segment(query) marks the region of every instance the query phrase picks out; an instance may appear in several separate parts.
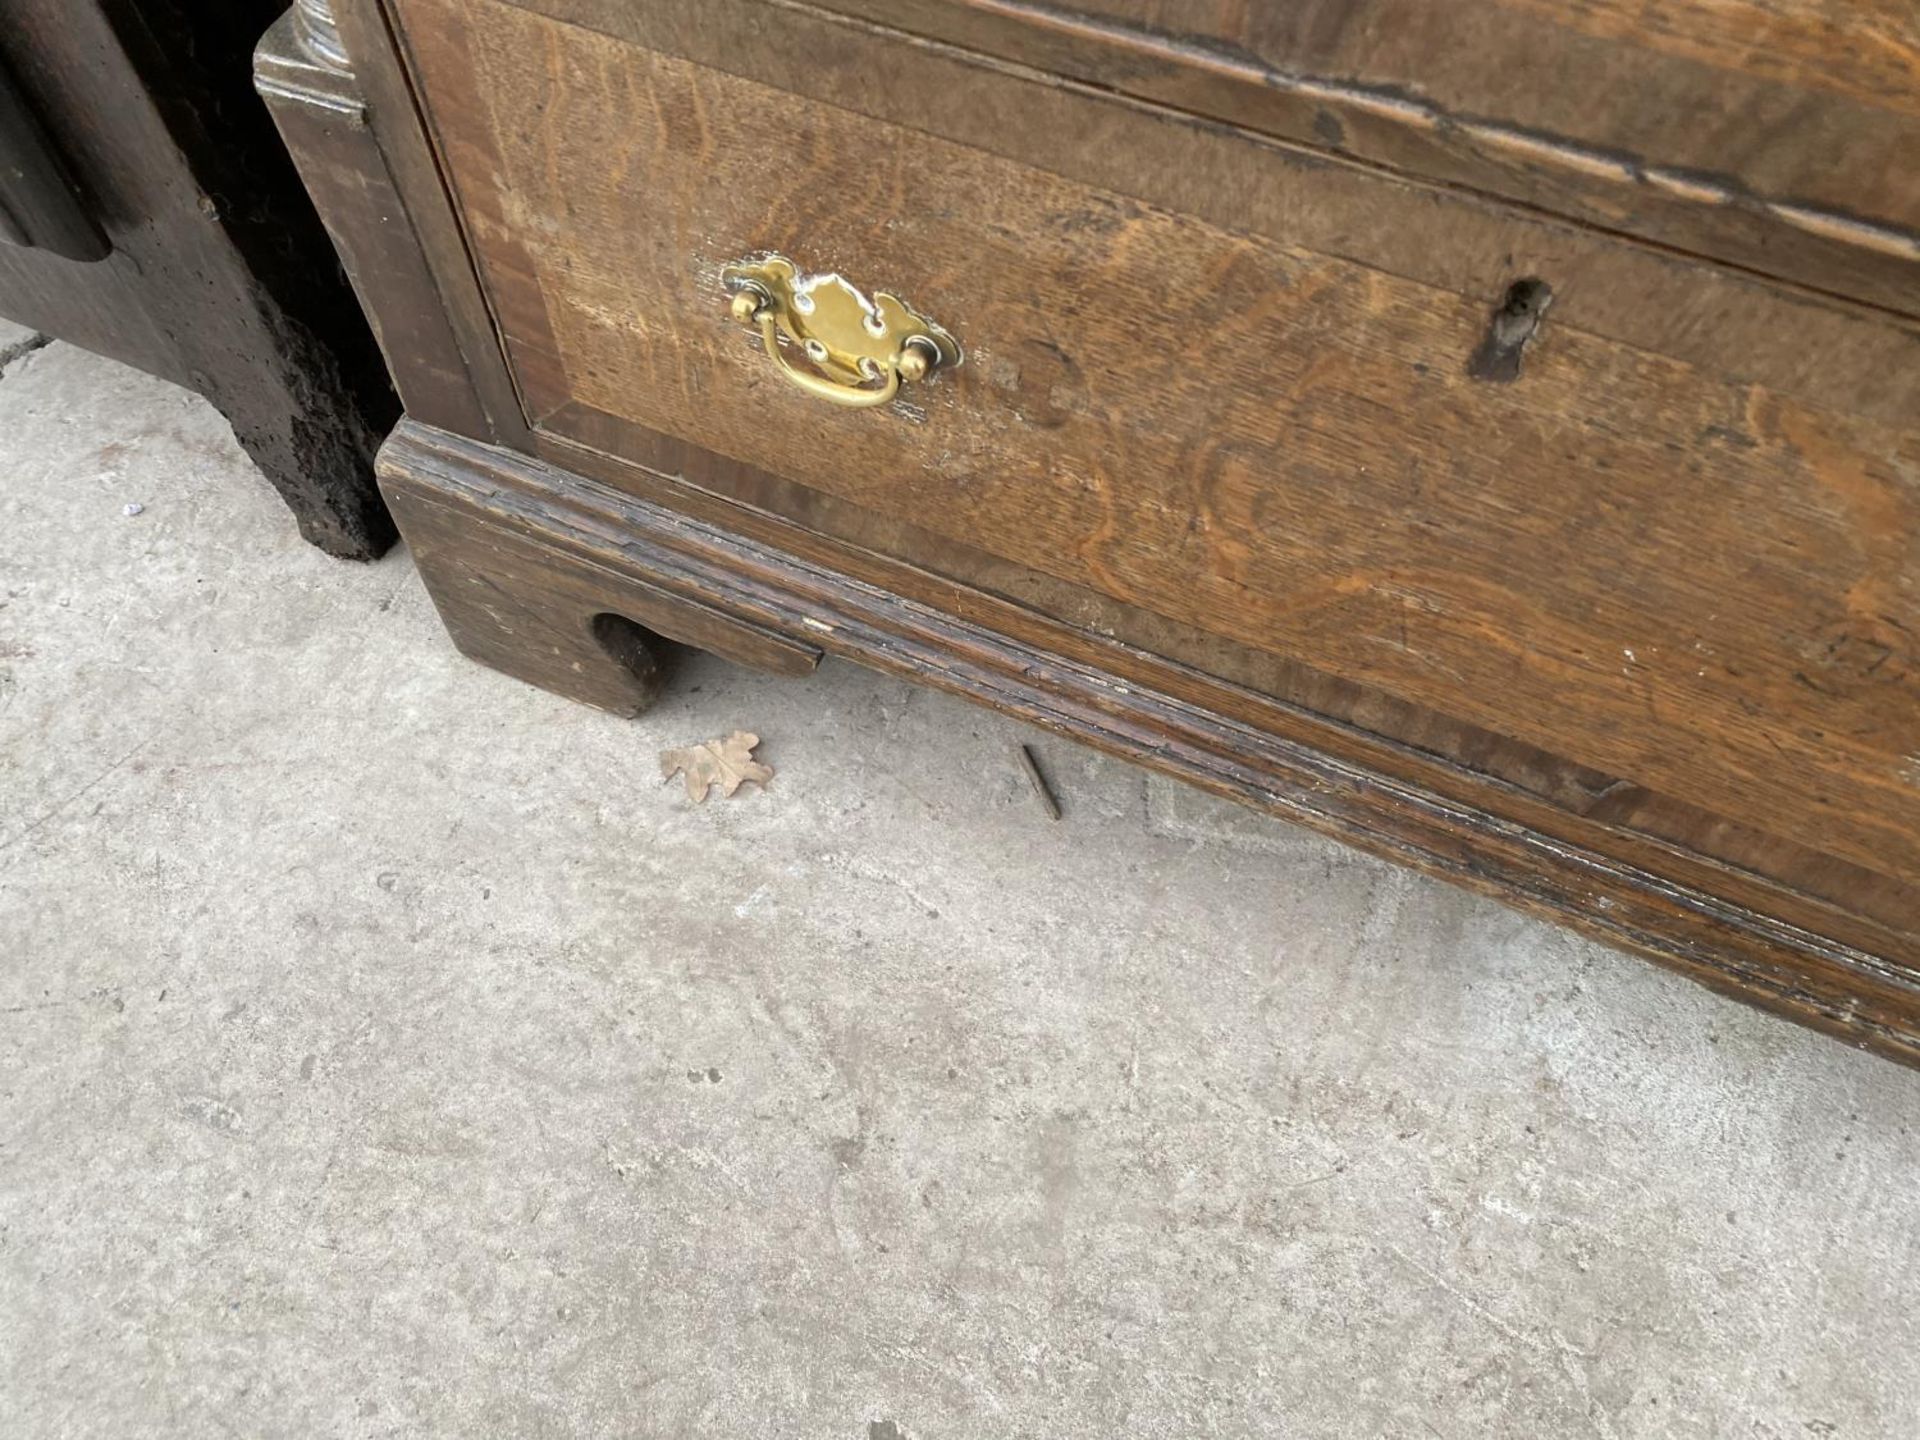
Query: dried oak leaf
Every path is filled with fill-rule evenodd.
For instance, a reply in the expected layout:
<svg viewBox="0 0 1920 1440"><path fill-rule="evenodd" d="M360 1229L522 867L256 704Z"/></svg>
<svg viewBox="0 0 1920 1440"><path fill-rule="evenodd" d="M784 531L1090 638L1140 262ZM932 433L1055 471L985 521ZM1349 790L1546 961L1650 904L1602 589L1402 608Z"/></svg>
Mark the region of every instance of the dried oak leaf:
<svg viewBox="0 0 1920 1440"><path fill-rule="evenodd" d="M663 751L659 756L663 780L670 780L677 774L683 775L687 794L697 803L705 803L712 786L719 786L723 797L731 797L741 784L750 782L763 787L774 777L773 769L752 759L751 752L760 743L758 735L736 730L723 740L715 739L693 746Z"/></svg>

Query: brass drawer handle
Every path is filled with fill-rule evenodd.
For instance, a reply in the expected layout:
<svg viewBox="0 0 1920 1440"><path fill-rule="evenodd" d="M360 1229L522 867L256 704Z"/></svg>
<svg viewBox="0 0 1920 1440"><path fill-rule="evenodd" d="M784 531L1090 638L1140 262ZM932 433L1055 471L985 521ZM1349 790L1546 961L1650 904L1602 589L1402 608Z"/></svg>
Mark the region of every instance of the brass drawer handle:
<svg viewBox="0 0 1920 1440"><path fill-rule="evenodd" d="M791 261L778 254L726 266L721 279L732 296L731 313L737 322L757 326L767 353L793 385L834 404L862 408L885 405L896 397L902 383L918 382L938 368L957 366L963 358L959 346L943 328L920 315L894 294L878 291L871 302L838 274L803 275ZM789 347L805 354L811 368L801 366L788 356Z"/></svg>

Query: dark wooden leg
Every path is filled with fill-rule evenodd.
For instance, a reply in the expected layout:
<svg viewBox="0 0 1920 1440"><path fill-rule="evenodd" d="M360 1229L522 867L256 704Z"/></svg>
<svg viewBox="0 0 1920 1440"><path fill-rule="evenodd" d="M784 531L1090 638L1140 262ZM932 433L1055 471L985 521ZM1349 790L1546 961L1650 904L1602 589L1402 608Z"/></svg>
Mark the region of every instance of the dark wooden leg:
<svg viewBox="0 0 1920 1440"><path fill-rule="evenodd" d="M457 452L422 444L418 427L403 426L383 449L379 464L382 487L432 598L456 646L473 659L558 694L618 713L637 714L656 699L668 674L669 640L711 651L741 663L787 675L810 674L822 655L817 650L650 575L645 559L614 535L567 533L545 496L504 488L479 445Z"/></svg>
<svg viewBox="0 0 1920 1440"><path fill-rule="evenodd" d="M0 124L12 149L0 162L0 231L0 314L42 333L106 355L200 392L227 418L239 442L288 505L305 539L338 557L370 559L396 538L372 478L372 455L399 412L367 326L348 296L310 201L246 83L245 50L269 0L7 0L0 8L6 75L0 78Z"/></svg>
<svg viewBox="0 0 1920 1440"><path fill-rule="evenodd" d="M343 375L331 351L308 331L289 323L282 332L283 362L268 383L230 384L209 374L199 389L229 423L237 442L288 507L302 539L337 559L372 560L387 552L397 536L369 476L381 429L350 396L353 384Z"/></svg>
<svg viewBox="0 0 1920 1440"><path fill-rule="evenodd" d="M613 610L582 568L474 515L471 508L421 487L389 486L389 495L423 580L453 641L464 654L493 668L566 697L621 714L636 715L653 703L664 685L669 661L659 636Z"/></svg>

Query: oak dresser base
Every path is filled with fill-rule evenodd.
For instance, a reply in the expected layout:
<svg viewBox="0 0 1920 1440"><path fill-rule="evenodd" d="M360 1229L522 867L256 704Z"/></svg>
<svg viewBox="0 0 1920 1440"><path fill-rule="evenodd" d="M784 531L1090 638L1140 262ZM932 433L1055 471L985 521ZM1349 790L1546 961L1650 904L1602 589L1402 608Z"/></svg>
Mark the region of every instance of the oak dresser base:
<svg viewBox="0 0 1920 1440"><path fill-rule="evenodd" d="M1920 996L1894 965L1656 873L1637 868L1148 688L1117 683L1112 676L846 577L538 460L405 421L381 452L381 485L454 642L471 658L567 697L630 716L653 702L667 673L662 636L777 674L806 675L826 653L948 691L1644 954L1701 982L1911 1064L1920 1062Z"/></svg>

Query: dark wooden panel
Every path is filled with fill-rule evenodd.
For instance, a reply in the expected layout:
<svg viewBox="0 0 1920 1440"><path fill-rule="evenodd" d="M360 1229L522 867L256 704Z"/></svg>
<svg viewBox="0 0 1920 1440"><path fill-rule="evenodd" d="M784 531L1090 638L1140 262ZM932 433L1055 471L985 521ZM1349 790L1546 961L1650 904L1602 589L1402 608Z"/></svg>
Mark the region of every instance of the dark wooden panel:
<svg viewBox="0 0 1920 1440"><path fill-rule="evenodd" d="M804 677L815 671L822 656L820 648L749 622L692 597L677 596L639 580L628 579L619 614L659 636L709 652L745 666L788 677Z"/></svg>
<svg viewBox="0 0 1920 1440"><path fill-rule="evenodd" d="M1860 951L1691 885L1676 875L1621 864L1590 848L1540 834L1421 783L1340 758L1312 744L1254 730L1165 690L1112 684L1110 663L1081 664L964 618L977 602L956 590L947 609L904 604L885 591L538 462L408 423L383 450L381 475L437 599L448 596L468 652L498 667L617 710L647 703L653 687L607 646L592 618L621 611L632 586L816 644L834 654L965 696L1651 956L1697 980L1910 1063L1920 1063L1920 974L1912 964ZM1446 767L1428 763L1426 777L1443 780Z"/></svg>
<svg viewBox="0 0 1920 1440"><path fill-rule="evenodd" d="M5 66L0 64L0 240L21 247L41 249L70 260L89 262L105 258L112 248L91 217L54 144Z"/></svg>
<svg viewBox="0 0 1920 1440"><path fill-rule="evenodd" d="M1916 449L1911 435L1701 371L1550 318L1515 384L1490 385L1466 373L1489 319L1486 300L1216 226L484 1L407 0L408 35L527 402L541 418L576 402L722 453L1072 583L1528 742L1632 783L1906 879L1920 874L1914 690ZM887 415L834 413L785 388L722 314L715 274L726 259L770 247L904 293L959 333L973 358Z"/></svg>
<svg viewBox="0 0 1920 1440"><path fill-rule="evenodd" d="M671 670L671 654L659 641L673 640L770 673L799 677L812 673L823 652L702 600L664 590L622 565L596 564L554 552L537 537L471 523L472 515L415 486L396 481L389 492L420 573L450 636L464 654L527 682L615 713L635 714L656 699ZM401 436L389 469L396 476L405 472L406 439Z"/></svg>
<svg viewBox="0 0 1920 1440"><path fill-rule="evenodd" d="M0 0L0 52L69 167L114 253L96 263L81 263L41 249L0 246L0 315L196 389L228 418L237 438L287 502L305 537L333 554L365 559L386 549L395 533L372 480L372 452L398 411L375 347L308 200L250 83L248 55L282 0Z"/></svg>

